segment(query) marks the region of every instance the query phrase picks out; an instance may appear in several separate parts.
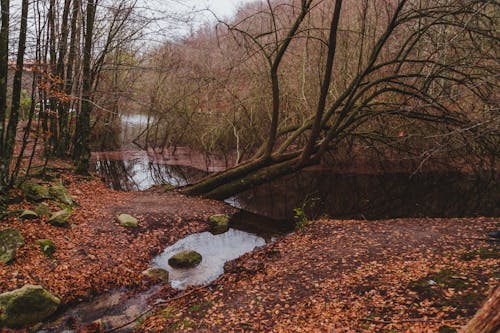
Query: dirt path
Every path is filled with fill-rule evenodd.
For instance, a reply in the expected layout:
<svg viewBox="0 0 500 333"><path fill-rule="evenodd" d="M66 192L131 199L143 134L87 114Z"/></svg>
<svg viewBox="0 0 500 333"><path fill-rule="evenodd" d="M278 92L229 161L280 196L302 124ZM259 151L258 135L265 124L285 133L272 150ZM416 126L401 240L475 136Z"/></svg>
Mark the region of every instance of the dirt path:
<svg viewBox="0 0 500 333"><path fill-rule="evenodd" d="M73 197L81 205L75 208L70 218L71 228L54 227L45 223L46 218L21 221L17 216L2 220L2 228L17 228L25 238L25 246L18 251L15 262L9 265L0 265L0 293L21 287L29 283L42 285L61 299L64 304L81 300L115 287L140 285L143 279L141 272L146 269L151 259L169 245L189 234L208 229L207 218L214 213L228 212L232 210L222 203L198 198L186 197L173 193L138 192L132 193L118 192L108 189L98 180L79 180L69 176L62 178ZM131 214L139 219L139 229L128 229L119 225L114 217L122 213ZM52 258L45 256L36 244L37 239L52 239L57 247ZM10 209L34 209L35 205L24 202L10 207Z"/></svg>
<svg viewBox="0 0 500 333"><path fill-rule="evenodd" d="M471 317L494 285L498 284L500 276L500 248L498 242L488 242L477 239L500 226L500 218L474 218L470 219L414 219L375 221L317 221L303 231L288 236L255 252L246 255L226 265L226 273L213 285L169 304L144 322L138 330L142 332L178 331L219 332L270 332L452 332Z"/></svg>

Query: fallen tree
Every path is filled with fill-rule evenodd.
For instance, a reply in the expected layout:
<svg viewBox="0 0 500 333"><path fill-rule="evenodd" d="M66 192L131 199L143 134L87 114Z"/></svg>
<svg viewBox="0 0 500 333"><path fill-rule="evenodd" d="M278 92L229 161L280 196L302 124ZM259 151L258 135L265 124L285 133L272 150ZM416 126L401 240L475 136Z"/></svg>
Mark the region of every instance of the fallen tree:
<svg viewBox="0 0 500 333"><path fill-rule="evenodd" d="M279 25L279 5L269 1L256 15L265 15L271 30L249 32L240 21L234 25L223 23L229 34L251 52L261 54L268 64L272 102L268 135L260 148L252 158L241 164L182 189L184 193L222 199L260 184L320 162L328 154L347 142L362 143L365 147L382 146L419 158L424 162L437 155L491 157L498 156L500 119L493 92L498 86L498 62L493 54L500 38L495 34L493 14L498 9L499 4L484 0L400 1L381 1L371 6L361 6L360 32L350 32L344 14L343 1L338 0L329 6L322 2L301 0L288 2L294 8L286 14L295 16L288 27ZM320 28L305 24L306 18L326 9L331 13L327 40L320 40L325 49L323 71L315 110L300 123L280 124L280 65L285 57L293 58L294 54L287 54L291 43L304 39L318 40L322 34L312 35L309 31ZM357 62L351 57L339 56L338 42L345 39L358 44ZM386 22L371 39L366 38L365 31L382 7L386 13L376 19ZM342 85L333 81L340 75L352 78ZM339 73L340 68L351 68L351 74ZM356 66L344 67L345 62Z"/></svg>

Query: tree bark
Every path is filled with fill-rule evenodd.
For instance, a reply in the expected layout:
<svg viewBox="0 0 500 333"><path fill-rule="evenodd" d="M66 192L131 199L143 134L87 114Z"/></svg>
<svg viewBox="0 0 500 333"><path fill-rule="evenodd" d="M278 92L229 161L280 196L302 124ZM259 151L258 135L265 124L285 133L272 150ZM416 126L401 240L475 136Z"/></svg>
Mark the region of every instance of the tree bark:
<svg viewBox="0 0 500 333"><path fill-rule="evenodd" d="M16 139L17 127L19 119L19 113L22 84L22 79L24 64L24 58L26 46L27 22L29 4L28 0L23 0L22 4L21 25L19 35L18 53L17 54L16 69L13 81L13 88L11 108L7 130L4 143L5 145L4 158L3 160L5 164L5 182L10 184L9 176L10 164L12 160Z"/></svg>
<svg viewBox="0 0 500 333"><path fill-rule="evenodd" d="M482 307L464 328L461 332L464 333L496 333L500 331L500 286L497 286L494 291L491 297L486 301Z"/></svg>
<svg viewBox="0 0 500 333"><path fill-rule="evenodd" d="M4 154L4 140L5 124L7 109L7 89L8 67L8 52L9 30L9 10L10 4L9 0L0 0L1 21L0 36L0 157L2 157L2 161L0 161L0 195L2 194L5 185L3 181L6 175L6 165L3 158Z"/></svg>
<svg viewBox="0 0 500 333"><path fill-rule="evenodd" d="M94 0L89 0L87 4L86 29L83 57L83 74L82 95L81 110L77 118L77 128L75 146L75 152L74 157L76 165L76 172L82 174L88 174L90 157L90 115L92 110L91 97L92 84L91 79L92 73L91 66L93 39L93 32L96 8Z"/></svg>

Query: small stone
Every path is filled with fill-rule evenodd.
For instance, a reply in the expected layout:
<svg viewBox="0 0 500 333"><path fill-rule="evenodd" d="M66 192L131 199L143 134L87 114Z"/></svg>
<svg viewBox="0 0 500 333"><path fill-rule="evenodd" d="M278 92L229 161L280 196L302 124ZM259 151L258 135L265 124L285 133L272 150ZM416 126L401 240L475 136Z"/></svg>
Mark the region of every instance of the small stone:
<svg viewBox="0 0 500 333"><path fill-rule="evenodd" d="M49 239L41 239L36 242L37 244L45 255L50 256L55 252L55 245L53 241Z"/></svg>
<svg viewBox="0 0 500 333"><path fill-rule="evenodd" d="M15 258L17 249L24 245L24 239L22 235L15 229L9 228L7 229L0 230L0 261L6 264L12 262Z"/></svg>
<svg viewBox="0 0 500 333"><path fill-rule="evenodd" d="M60 300L45 290L42 286L36 285L25 285L22 288L1 294L0 295L0 327L5 326L11 328L19 328L37 323L44 320L55 312L59 306Z"/></svg>
<svg viewBox="0 0 500 333"><path fill-rule="evenodd" d="M121 226L133 228L138 227L138 220L134 217L130 215L126 214L122 214L117 217L117 218Z"/></svg>
<svg viewBox="0 0 500 333"><path fill-rule="evenodd" d="M71 213L69 209L66 209L59 211L52 214L51 217L47 220L47 224L48 223L55 226L64 227L69 225L68 220L69 217Z"/></svg>
<svg viewBox="0 0 500 333"><path fill-rule="evenodd" d="M39 216L38 215L35 211L29 210L24 210L19 216L19 218L24 219L35 219Z"/></svg>
<svg viewBox="0 0 500 333"><path fill-rule="evenodd" d="M68 191L64 186L60 185L54 185L49 188L49 194L55 199L56 199L61 202L68 205L73 205L74 203L71 196Z"/></svg>
<svg viewBox="0 0 500 333"><path fill-rule="evenodd" d="M211 226L211 228L210 232L215 235L225 233L229 228L229 216L225 214L216 214L218 215L214 215L209 218L209 222Z"/></svg>
<svg viewBox="0 0 500 333"><path fill-rule="evenodd" d="M168 260L168 264L173 267L176 268L191 268L197 266L202 260L202 256L198 252L191 250L188 250L177 253Z"/></svg>
<svg viewBox="0 0 500 333"><path fill-rule="evenodd" d="M164 269L154 267L156 268L149 268L146 270L142 272L142 274L153 280L159 280L164 283L168 283L169 279L169 272Z"/></svg>

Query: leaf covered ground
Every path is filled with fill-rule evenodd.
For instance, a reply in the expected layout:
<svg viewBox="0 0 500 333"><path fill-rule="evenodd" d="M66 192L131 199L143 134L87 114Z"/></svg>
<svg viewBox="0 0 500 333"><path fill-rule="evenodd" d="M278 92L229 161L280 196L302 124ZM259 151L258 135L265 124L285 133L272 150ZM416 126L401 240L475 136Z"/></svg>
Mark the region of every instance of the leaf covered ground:
<svg viewBox="0 0 500 333"><path fill-rule="evenodd" d="M229 212L230 208L216 201L185 197L174 193L136 192L118 192L109 189L99 180L62 174L53 183L63 183L69 190L72 196L80 205L74 208L69 220L71 226L67 229L46 224L47 216L31 220L21 220L17 215L0 220L0 228L17 228L25 238L25 245L17 251L16 258L12 264L6 265L0 263L0 293L22 287L26 284L39 284L61 299L63 304L86 299L93 295L116 287L142 285L142 278L141 272L148 267L150 260L167 246L189 234L208 229L208 217L215 213ZM129 229L119 225L115 217L123 213L131 214L139 219L139 228ZM49 239L53 241L56 249L51 257L43 254L36 242L41 239ZM35 209L38 204L25 201L11 205L8 209ZM49 202L52 211L60 209L55 202Z"/></svg>
<svg viewBox="0 0 500 333"><path fill-rule="evenodd" d="M208 332L436 332L453 332L470 319L500 279L500 248L498 242L484 241L485 234L500 227L499 218L463 218L459 219L401 219L378 221L351 221L323 220L314 222L304 230L290 235L227 264L225 274L210 287L194 290L185 297L177 298L159 309L136 328L141 332L181 332L185 331Z"/></svg>

